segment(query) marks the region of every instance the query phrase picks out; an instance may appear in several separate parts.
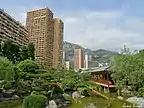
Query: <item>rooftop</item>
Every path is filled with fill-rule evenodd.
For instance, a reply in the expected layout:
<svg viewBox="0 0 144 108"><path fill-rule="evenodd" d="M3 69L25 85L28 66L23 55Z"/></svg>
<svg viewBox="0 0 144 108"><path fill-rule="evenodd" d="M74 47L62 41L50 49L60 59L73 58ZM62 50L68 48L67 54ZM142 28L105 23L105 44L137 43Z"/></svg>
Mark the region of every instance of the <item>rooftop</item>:
<svg viewBox="0 0 144 108"><path fill-rule="evenodd" d="M92 68L88 71L91 72L98 72L108 70L110 66L104 66L102 67L98 67Z"/></svg>

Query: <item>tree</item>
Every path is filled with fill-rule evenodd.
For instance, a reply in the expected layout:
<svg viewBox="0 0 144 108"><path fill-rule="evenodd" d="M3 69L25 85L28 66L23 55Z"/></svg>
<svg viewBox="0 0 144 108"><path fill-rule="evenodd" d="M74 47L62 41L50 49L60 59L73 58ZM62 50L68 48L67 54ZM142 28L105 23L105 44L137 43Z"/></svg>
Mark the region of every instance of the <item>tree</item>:
<svg viewBox="0 0 144 108"><path fill-rule="evenodd" d="M64 87L65 88L69 87L76 90L77 88L82 87L87 87L91 84L89 80L91 77L92 76L88 73L78 73L74 71L65 71L67 70L63 71L63 77L61 79L60 84L61 82Z"/></svg>
<svg viewBox="0 0 144 108"><path fill-rule="evenodd" d="M37 68L38 70L39 68L36 62L31 60L25 60L23 61L22 61L17 65L18 69L22 72L35 73Z"/></svg>
<svg viewBox="0 0 144 108"><path fill-rule="evenodd" d="M14 67L13 63L6 58L2 57L0 57L0 80L11 81L13 80L15 72L14 71Z"/></svg>
<svg viewBox="0 0 144 108"><path fill-rule="evenodd" d="M29 43L27 47L28 47L28 50L29 56L31 60L35 60L35 55L34 51L35 53L35 48L33 43Z"/></svg>
<svg viewBox="0 0 144 108"><path fill-rule="evenodd" d="M118 89L122 88L123 87L127 87L127 85L131 85L134 91L138 91L138 89L144 86L143 81L144 83L144 55L142 54L135 54L133 55L119 55L115 56L113 61L111 65L112 77L116 84Z"/></svg>
<svg viewBox="0 0 144 108"><path fill-rule="evenodd" d="M4 55L2 53L2 41L0 39L0 56Z"/></svg>
<svg viewBox="0 0 144 108"><path fill-rule="evenodd" d="M30 58L29 55L28 49L27 46L22 46L21 49L21 56L22 60L25 60Z"/></svg>
<svg viewBox="0 0 144 108"><path fill-rule="evenodd" d="M6 41L1 42L1 48L2 54L1 55L8 58L10 60L14 63L16 63L20 61L21 60L20 53L20 47L16 44L12 43L12 42L8 40Z"/></svg>

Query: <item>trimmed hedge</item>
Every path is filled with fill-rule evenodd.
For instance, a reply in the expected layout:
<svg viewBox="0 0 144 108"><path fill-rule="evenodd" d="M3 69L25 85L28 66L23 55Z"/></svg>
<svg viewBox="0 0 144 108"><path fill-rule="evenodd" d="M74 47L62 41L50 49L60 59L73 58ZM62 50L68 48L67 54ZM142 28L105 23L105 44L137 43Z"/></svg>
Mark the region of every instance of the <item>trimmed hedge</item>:
<svg viewBox="0 0 144 108"><path fill-rule="evenodd" d="M27 96L24 100L23 103L22 108L45 108L45 103L47 99L45 96L41 95L29 95L31 96Z"/></svg>

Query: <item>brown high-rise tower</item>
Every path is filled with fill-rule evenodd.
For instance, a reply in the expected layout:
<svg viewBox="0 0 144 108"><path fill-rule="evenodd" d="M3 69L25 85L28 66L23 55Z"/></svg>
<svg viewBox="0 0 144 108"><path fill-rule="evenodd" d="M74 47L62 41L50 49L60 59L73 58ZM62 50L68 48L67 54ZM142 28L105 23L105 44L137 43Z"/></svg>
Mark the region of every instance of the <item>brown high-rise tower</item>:
<svg viewBox="0 0 144 108"><path fill-rule="evenodd" d="M42 66L44 67L42 68L52 68L53 66L53 48L54 34L53 13L47 8L42 8L44 9L40 9L28 12L27 15L26 26L29 32L30 32L30 36L29 39L31 43L32 41L35 45L35 51L36 49L35 53L37 62Z"/></svg>
<svg viewBox="0 0 144 108"><path fill-rule="evenodd" d="M53 56L54 54L53 63L53 68L58 68L62 66L63 52L63 35L64 25L61 19L57 18L55 18L54 21L54 49L53 54L54 52Z"/></svg>
<svg viewBox="0 0 144 108"><path fill-rule="evenodd" d="M79 46L78 45L74 51L74 67L75 69L79 69L84 68L84 50Z"/></svg>

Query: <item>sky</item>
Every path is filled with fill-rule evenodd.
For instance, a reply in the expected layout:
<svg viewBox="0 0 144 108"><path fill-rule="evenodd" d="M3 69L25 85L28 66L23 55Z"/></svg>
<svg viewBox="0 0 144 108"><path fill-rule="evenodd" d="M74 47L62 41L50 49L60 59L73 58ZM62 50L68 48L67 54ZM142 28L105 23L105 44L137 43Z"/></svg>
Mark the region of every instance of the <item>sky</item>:
<svg viewBox="0 0 144 108"><path fill-rule="evenodd" d="M143 13L144 7L144 0L1 0L0 7L1 8L3 9L13 17L17 20L24 24L25 24L26 14L26 12L35 9L46 7L50 8L52 12L53 12L55 17L58 17L62 19L64 23L64 40L73 43L78 44L86 48L89 48L94 50L99 49L105 49L109 50L118 51L125 45L131 49L131 50L138 49L144 49L144 11Z"/></svg>

